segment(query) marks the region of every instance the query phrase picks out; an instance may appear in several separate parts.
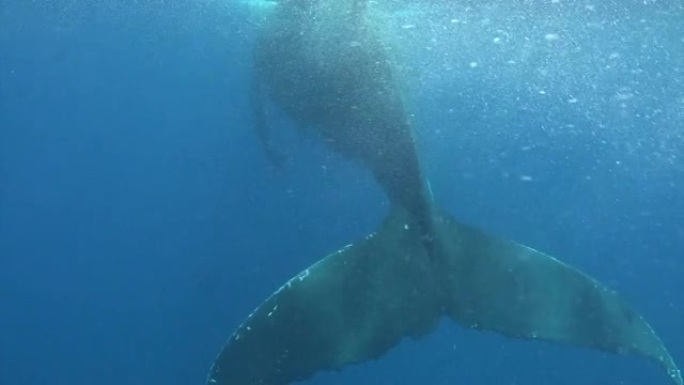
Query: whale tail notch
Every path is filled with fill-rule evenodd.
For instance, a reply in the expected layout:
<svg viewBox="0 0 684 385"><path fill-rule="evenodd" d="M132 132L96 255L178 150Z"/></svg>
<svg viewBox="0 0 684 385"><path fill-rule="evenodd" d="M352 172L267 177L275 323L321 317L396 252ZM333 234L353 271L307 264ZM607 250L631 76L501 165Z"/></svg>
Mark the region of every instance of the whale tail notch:
<svg viewBox="0 0 684 385"><path fill-rule="evenodd" d="M321 370L338 370L348 365L380 357L406 337L418 338L434 329L443 315L464 326L498 333L515 338L546 340L622 354L636 354L652 359L664 367L676 385L683 385L679 371L668 352L650 326L615 293L580 271L549 256L525 246L491 236L442 216L434 216L435 241L440 243L440 258L429 258L419 231L410 227L406 212L394 209L378 232L317 262L287 282L254 311L234 333L219 354L210 371L206 384L227 385L283 385L306 379Z"/></svg>

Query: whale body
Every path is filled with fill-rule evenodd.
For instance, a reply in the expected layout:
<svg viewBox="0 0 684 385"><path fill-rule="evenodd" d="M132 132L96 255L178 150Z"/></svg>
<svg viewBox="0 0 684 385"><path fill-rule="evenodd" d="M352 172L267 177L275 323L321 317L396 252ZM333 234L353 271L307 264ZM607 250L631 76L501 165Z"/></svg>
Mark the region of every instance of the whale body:
<svg viewBox="0 0 684 385"><path fill-rule="evenodd" d="M207 384L230 385L283 385L303 380L322 370L338 370L351 364L380 357L406 337L418 338L433 330L443 316L469 328L495 332L514 338L544 340L616 353L642 355L663 366L676 385L683 385L681 375L669 353L648 323L612 290L578 270L550 256L523 245L496 237L460 223L435 207L428 193L412 132L386 46L366 17L366 2L362 0L280 0L270 15L254 49L254 83L251 96L255 127L269 157L277 159L265 111L268 99L278 105L303 129L317 134L331 149L363 164L370 170L390 200L390 211L378 231L325 257L284 284L249 315L222 348L207 377Z"/></svg>

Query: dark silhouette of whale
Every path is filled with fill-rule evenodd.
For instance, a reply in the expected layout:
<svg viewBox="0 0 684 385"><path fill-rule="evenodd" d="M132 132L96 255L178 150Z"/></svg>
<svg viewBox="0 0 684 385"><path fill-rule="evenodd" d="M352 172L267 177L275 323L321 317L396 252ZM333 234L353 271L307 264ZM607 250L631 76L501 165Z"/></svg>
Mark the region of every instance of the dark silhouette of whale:
<svg viewBox="0 0 684 385"><path fill-rule="evenodd" d="M240 325L220 352L208 375L207 384L232 385L281 385L306 379L320 370L336 370L350 364L380 357L407 336L417 338L431 331L444 315L464 326L517 338L546 340L622 354L644 355L662 365L676 384L683 385L680 373L665 347L645 320L610 289L569 265L526 246L492 236L457 222L435 208L426 187L412 133L385 45L365 18L366 0L280 0L265 26L254 50L254 85L252 95L256 129L271 159L278 160L264 113L264 98L270 98L304 128L315 132L334 150L367 166L390 199L390 210L382 225L375 233L320 260L278 289Z"/></svg>

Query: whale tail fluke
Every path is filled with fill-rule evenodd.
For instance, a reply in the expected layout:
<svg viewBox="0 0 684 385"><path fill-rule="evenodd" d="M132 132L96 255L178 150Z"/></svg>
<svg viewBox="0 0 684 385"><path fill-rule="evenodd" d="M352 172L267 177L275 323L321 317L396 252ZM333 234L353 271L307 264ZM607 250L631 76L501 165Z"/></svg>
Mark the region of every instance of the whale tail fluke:
<svg viewBox="0 0 684 385"><path fill-rule="evenodd" d="M230 385L283 385L308 378L318 371L340 369L347 365L380 357L406 337L417 338L431 331L443 316L448 316L463 326L500 333L515 338L547 340L623 354L638 354L660 362L677 385L683 385L680 374L666 349L648 324L615 293L583 273L551 257L525 246L491 236L442 216L434 216L435 241L440 243L438 258L426 251L419 231L411 226L406 212L393 210L378 232L317 262L282 286L254 311L234 333L217 358L208 376L207 384Z"/></svg>
<svg viewBox="0 0 684 385"><path fill-rule="evenodd" d="M630 354L643 356L659 363L677 385L683 385L680 373L669 353L650 325L615 292L579 270L539 251L507 240L492 236L444 217L440 229L448 233L442 237L449 256L446 270L457 271L446 286L449 292L449 316L459 324L476 329L496 332L515 338L551 341L625 355Z"/></svg>

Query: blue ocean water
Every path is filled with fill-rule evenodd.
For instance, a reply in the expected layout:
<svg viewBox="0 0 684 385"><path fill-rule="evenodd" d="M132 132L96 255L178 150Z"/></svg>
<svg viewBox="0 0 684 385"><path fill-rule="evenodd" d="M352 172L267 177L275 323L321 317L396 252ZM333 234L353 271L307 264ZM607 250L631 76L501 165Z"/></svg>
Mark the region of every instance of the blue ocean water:
<svg viewBox="0 0 684 385"><path fill-rule="evenodd" d="M218 350L241 320L283 281L326 254L374 230L387 208L383 195L363 169L329 152L313 138L297 136L284 118L283 146L290 159L286 173L270 168L252 132L248 101L251 43L261 10L243 2L160 0L142 2L63 0L49 3L7 0L0 3L0 384L201 384ZM684 10L679 3L663 1L616 2L540 1L437 3L390 1L394 14L386 21L398 47L418 138L436 200L458 219L558 256L620 291L654 326L680 365L684 362L684 312L682 275L684 271L684 164ZM310 383L552 384L668 384L668 378L651 362L543 343L516 341L443 323L438 331L419 341L406 341L384 359L314 377Z"/></svg>

